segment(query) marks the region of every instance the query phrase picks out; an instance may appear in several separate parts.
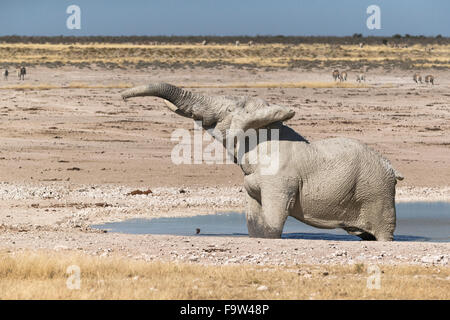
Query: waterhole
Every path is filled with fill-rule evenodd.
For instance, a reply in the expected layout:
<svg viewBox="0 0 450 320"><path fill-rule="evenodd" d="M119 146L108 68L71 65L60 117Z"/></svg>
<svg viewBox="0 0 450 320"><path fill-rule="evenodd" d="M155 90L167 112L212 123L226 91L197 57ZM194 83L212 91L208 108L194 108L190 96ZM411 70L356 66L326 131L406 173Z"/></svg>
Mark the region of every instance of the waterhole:
<svg viewBox="0 0 450 320"><path fill-rule="evenodd" d="M113 232L133 234L161 234L191 236L248 236L244 212L229 212L209 215L200 215L188 217L159 218L145 219L133 219L117 222L94 225L92 227ZM417 241L450 242L450 203L444 202L409 202L396 204L397 218L397 225L394 237L395 241ZM349 235L341 229L320 229L309 226L289 216L283 230L282 238L360 241L358 237Z"/></svg>

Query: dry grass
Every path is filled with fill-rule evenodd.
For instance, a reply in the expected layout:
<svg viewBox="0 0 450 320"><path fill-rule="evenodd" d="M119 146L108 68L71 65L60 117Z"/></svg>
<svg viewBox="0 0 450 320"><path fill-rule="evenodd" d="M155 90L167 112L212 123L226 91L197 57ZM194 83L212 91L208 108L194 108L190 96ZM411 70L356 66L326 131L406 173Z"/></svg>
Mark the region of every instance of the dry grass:
<svg viewBox="0 0 450 320"><path fill-rule="evenodd" d="M132 84L128 83L123 83L101 84L97 84L93 85L82 82L73 82L64 86L53 84L44 83L36 85L30 84L26 84L12 85L0 87L0 90L16 90L20 91L29 90L37 90L37 91L41 90L64 89L112 89L129 88L133 86Z"/></svg>
<svg viewBox="0 0 450 320"><path fill-rule="evenodd" d="M363 84L344 82L281 82L279 83L243 83L217 84L175 84L185 88L367 88L371 86ZM21 91L26 90L41 90L64 89L123 89L133 87L134 85L130 83L121 83L99 84L94 85L82 82L73 82L68 85L64 86L53 84L38 84L40 85L27 84L13 85L0 87L0 90L17 90Z"/></svg>
<svg viewBox="0 0 450 320"><path fill-rule="evenodd" d="M85 88L102 89L112 89L129 88L133 86L132 84L128 83L121 83L103 84L99 84L93 85L82 82L71 82L68 86L62 87L60 88L81 89Z"/></svg>
<svg viewBox="0 0 450 320"><path fill-rule="evenodd" d="M81 64L85 65L96 64L108 64L120 67L146 65L176 65L226 64L239 66L272 67L290 67L294 66L319 67L328 67L332 65L344 65L349 66L360 63L373 66L396 65L420 66L425 68L434 67L450 67L450 45L435 45L433 50L429 51L426 45L414 45L407 48L393 48L381 45L367 45L363 49L356 45L302 44L298 45L278 44L258 44L254 46L215 45L179 44L140 45L123 43L119 44L108 43L66 44L31 44L17 43L11 44L5 43L0 45L0 64L48 64L53 65Z"/></svg>
<svg viewBox="0 0 450 320"><path fill-rule="evenodd" d="M45 90L58 89L62 87L56 85L45 83L43 83L36 85L25 83L27 84L12 85L0 87L0 89L5 90L16 90L20 91L29 90Z"/></svg>
<svg viewBox="0 0 450 320"><path fill-rule="evenodd" d="M366 284L368 273L365 265L341 266L337 265L317 266L302 265L283 267L227 266L204 266L196 264L186 264L138 261L125 258L113 257L99 258L71 252L62 253L42 252L0 253L0 299L312 299L450 299L450 267L395 266L381 266L381 289L367 289ZM78 265L81 270L81 288L77 290L69 290L66 285L67 277L66 270L69 265ZM256 290L262 285L266 286L268 290Z"/></svg>
<svg viewBox="0 0 450 320"><path fill-rule="evenodd" d="M190 84L182 86L186 88L365 88L370 87L369 85L356 83L342 82L333 82L282 82L274 83L276 82L264 83L241 83L219 84Z"/></svg>

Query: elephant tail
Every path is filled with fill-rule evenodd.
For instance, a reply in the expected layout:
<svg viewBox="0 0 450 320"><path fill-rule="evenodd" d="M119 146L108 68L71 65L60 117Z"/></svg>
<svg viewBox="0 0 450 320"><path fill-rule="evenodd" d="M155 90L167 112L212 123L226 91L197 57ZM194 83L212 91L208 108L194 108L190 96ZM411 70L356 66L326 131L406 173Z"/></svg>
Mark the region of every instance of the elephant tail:
<svg viewBox="0 0 450 320"><path fill-rule="evenodd" d="M372 149L381 159L382 164L388 173L393 174L395 178L395 180L399 180L400 181L404 179L404 176L397 170L392 166L391 162L376 151L375 151Z"/></svg>
<svg viewBox="0 0 450 320"><path fill-rule="evenodd" d="M395 179L400 181L404 179L404 177L399 171L394 168L390 162L390 161L383 157L382 158L383 162L386 169L394 175Z"/></svg>
<svg viewBox="0 0 450 320"><path fill-rule="evenodd" d="M393 171L396 179L400 181L404 179L404 177L400 172L393 168L392 169Z"/></svg>

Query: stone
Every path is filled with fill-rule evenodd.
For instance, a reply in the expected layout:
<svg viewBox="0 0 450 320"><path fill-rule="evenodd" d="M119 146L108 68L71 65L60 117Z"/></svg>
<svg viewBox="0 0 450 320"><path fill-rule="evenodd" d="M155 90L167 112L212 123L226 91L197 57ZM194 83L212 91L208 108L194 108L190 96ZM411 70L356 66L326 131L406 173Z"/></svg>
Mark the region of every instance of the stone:
<svg viewBox="0 0 450 320"><path fill-rule="evenodd" d="M262 285L258 287L257 290L258 291L264 291L268 290L268 287L263 285Z"/></svg>

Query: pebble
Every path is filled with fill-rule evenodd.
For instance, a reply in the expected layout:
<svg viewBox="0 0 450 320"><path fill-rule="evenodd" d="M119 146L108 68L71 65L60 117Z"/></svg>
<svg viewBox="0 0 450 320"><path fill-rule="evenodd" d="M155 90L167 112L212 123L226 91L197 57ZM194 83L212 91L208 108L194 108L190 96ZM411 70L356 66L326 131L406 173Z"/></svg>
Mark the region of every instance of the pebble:
<svg viewBox="0 0 450 320"><path fill-rule="evenodd" d="M334 252L334 253L333 255L337 257L338 256L347 256L347 251L343 250L339 251Z"/></svg>
<svg viewBox="0 0 450 320"><path fill-rule="evenodd" d="M268 290L268 287L263 285L262 285L258 287L257 290L258 291L264 291Z"/></svg>
<svg viewBox="0 0 450 320"><path fill-rule="evenodd" d="M63 250L68 250L69 248L68 246L62 245L55 245L54 248L54 250L58 251Z"/></svg>
<svg viewBox="0 0 450 320"><path fill-rule="evenodd" d="M438 255L434 256L425 256L421 258L421 262L426 263L434 264L438 263L442 261L444 261L444 255Z"/></svg>

